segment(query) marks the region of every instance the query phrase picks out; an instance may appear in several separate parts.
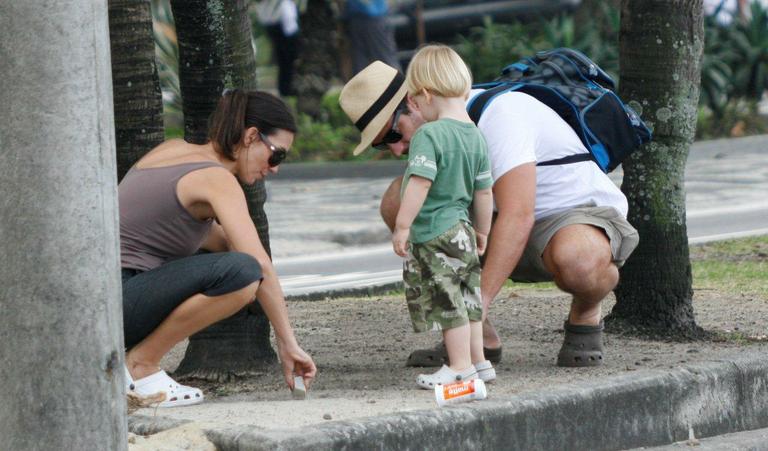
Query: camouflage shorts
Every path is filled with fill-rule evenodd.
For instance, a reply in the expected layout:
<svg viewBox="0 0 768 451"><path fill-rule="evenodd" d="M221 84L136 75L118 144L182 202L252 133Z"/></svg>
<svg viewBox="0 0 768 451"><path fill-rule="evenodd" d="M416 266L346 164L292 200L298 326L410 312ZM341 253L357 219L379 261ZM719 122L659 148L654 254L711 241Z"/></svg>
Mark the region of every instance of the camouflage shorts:
<svg viewBox="0 0 768 451"><path fill-rule="evenodd" d="M476 240L473 228L464 222L460 222L437 237L427 242L411 244L411 251L404 263L403 274L406 298L413 326L416 332L449 329L465 325L470 321L480 321L482 312L480 289L480 277L481 269L476 247Z"/></svg>

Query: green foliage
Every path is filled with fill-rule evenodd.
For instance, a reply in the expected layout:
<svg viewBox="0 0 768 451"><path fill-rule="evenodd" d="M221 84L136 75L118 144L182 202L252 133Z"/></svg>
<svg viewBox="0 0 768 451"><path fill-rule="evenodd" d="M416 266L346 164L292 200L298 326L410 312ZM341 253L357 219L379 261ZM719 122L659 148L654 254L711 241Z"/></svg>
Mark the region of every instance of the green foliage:
<svg viewBox="0 0 768 451"><path fill-rule="evenodd" d="M730 61L734 77L734 92L737 97L759 100L764 90L768 89L768 11L757 0L751 4L751 11L750 18L745 21L735 21L733 26L731 43L734 56Z"/></svg>
<svg viewBox="0 0 768 451"><path fill-rule="evenodd" d="M290 161L309 161L342 160L352 159L352 151L357 141L359 134L354 126L350 125L335 127L327 122L317 121L307 114L301 113L298 116L298 124L299 130L290 153Z"/></svg>
<svg viewBox="0 0 768 451"><path fill-rule="evenodd" d="M470 69L476 82L482 82L491 80L497 77L502 67L516 61L523 56L533 53L533 48L530 44L528 28L519 23L507 24L497 24L486 18L484 26L472 28L467 36L459 36L456 50L462 57Z"/></svg>
<svg viewBox="0 0 768 451"><path fill-rule="evenodd" d="M713 126L716 121L727 122L728 117L744 108L739 103L759 101L763 93L768 87L768 11L757 0L750 5L750 15L745 19L735 17L727 24L720 23L714 16L706 17L705 22L705 52L703 60L701 78L701 97L700 104L707 107L714 115ZM734 121L729 122L733 127Z"/></svg>
<svg viewBox="0 0 768 451"><path fill-rule="evenodd" d="M153 30L155 42L155 53L162 94L166 127L179 127L183 122L183 108L178 73L178 64L179 58L177 37L169 0L152 0L151 4L153 20Z"/></svg>
<svg viewBox="0 0 768 451"><path fill-rule="evenodd" d="M699 107L698 122L696 133L696 139L710 139L730 136L734 137L748 135L768 133L768 119L758 113L756 101L735 98L727 102L717 114L707 107Z"/></svg>
<svg viewBox="0 0 768 451"><path fill-rule="evenodd" d="M573 16L566 14L562 14L547 21L543 20L529 24L514 22L507 24L498 24L487 18L482 27L472 28L467 36L459 36L456 50L467 63L474 76L476 82L490 81L497 77L503 67L538 51L561 47L567 47L579 50L586 54L611 75L615 78L618 73L618 48L619 12L608 4L603 4L599 15L590 19L588 23L577 25Z"/></svg>
<svg viewBox="0 0 768 451"><path fill-rule="evenodd" d="M360 135L356 127L354 127L341 109L338 102L339 91L331 91L322 98L321 105L320 119L314 119L309 115L302 113L297 114L299 132L296 136L288 161L305 161L385 159L392 158L388 152L378 152L370 150L356 157L352 153L359 140Z"/></svg>
<svg viewBox="0 0 768 451"><path fill-rule="evenodd" d="M768 119L757 114L757 102L768 87L768 10L757 1L753 1L747 20L736 18L727 24L720 23L712 16L705 18L705 50L702 63L700 108L697 138L709 138L768 132ZM470 68L477 83L495 79L503 67L541 50L563 47L575 48L589 56L618 82L619 55L618 40L620 25L620 11L607 3L603 3L598 14L577 25L573 16L563 14L547 21L542 20L528 24L518 22L499 24L487 19L483 26L474 28L465 36L459 36L456 48Z"/></svg>

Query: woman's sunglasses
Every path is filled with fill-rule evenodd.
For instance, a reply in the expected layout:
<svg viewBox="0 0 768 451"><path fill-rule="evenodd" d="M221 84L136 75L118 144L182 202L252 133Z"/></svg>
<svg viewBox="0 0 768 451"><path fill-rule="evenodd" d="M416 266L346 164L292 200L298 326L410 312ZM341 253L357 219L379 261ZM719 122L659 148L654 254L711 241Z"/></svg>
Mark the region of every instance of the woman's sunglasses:
<svg viewBox="0 0 768 451"><path fill-rule="evenodd" d="M370 145L374 148L378 150L388 150L388 144L392 144L398 142L403 138L402 134L398 131L398 120L404 109L399 109L394 112L392 123L390 128L387 133L383 136L381 142Z"/></svg>
<svg viewBox="0 0 768 451"><path fill-rule="evenodd" d="M260 138L271 152L268 162L269 167L275 167L282 163L287 156L287 150L284 148L276 146L267 138L265 134L259 133Z"/></svg>

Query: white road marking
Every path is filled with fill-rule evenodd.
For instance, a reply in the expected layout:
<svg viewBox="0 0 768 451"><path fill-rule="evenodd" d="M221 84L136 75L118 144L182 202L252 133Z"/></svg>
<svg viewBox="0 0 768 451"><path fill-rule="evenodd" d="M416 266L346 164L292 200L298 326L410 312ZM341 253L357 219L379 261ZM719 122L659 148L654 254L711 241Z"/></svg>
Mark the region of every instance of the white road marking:
<svg viewBox="0 0 768 451"><path fill-rule="evenodd" d="M698 237L689 239L689 244L697 244L709 242L748 237L764 235L768 234L768 228L764 228L762 229L758 229L746 231L734 232Z"/></svg>

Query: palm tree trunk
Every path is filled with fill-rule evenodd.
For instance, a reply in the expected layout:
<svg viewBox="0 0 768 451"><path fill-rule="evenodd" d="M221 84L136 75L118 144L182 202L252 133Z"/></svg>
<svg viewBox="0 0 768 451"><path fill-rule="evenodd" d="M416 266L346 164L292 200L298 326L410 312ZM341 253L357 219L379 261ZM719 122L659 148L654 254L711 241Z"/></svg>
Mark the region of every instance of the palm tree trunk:
<svg viewBox="0 0 768 451"><path fill-rule="evenodd" d="M297 108L301 112L317 118L321 116L321 100L330 87L333 79L340 76L340 62L338 46L338 22L334 15L330 2L325 0L308 0L306 12L301 16L301 30L299 40L299 51L294 82L297 99Z"/></svg>
<svg viewBox="0 0 768 451"><path fill-rule="evenodd" d="M702 331L695 322L692 300L693 294L687 235L684 182L684 170L690 146L694 138L699 95L700 67L704 41L702 0L623 0L622 6L620 42L621 62L620 81L620 96L641 112L642 117L654 130L654 140L625 161L622 189L629 199L629 220L640 232L640 244L621 271L621 280L615 291L617 302L607 321L609 327L641 329L644 334L694 336Z"/></svg>
<svg viewBox="0 0 768 451"><path fill-rule="evenodd" d="M172 0L171 5L175 21L179 45L179 75L185 126L185 140L194 143L205 143L207 134L207 121L225 87L256 89L256 64L245 0ZM255 302L251 307L191 337L185 356L175 374L183 377L195 377L218 381L260 372L275 362L276 357L269 340L270 329L269 321ZM249 211L265 248L269 254L268 223L263 207L267 195L263 180L251 186L244 186Z"/></svg>
<svg viewBox="0 0 768 451"><path fill-rule="evenodd" d="M112 96L107 1L86 2L70 0L54 2L0 1L0 79L3 83L0 92L0 210L0 369L0 447L4 450L127 450L127 435L119 265L119 242Z"/></svg>
<svg viewBox="0 0 768 451"><path fill-rule="evenodd" d="M156 63L150 4L149 0L110 0L108 4L113 90L118 181L121 180L130 167L147 152L164 140L162 97Z"/></svg>

